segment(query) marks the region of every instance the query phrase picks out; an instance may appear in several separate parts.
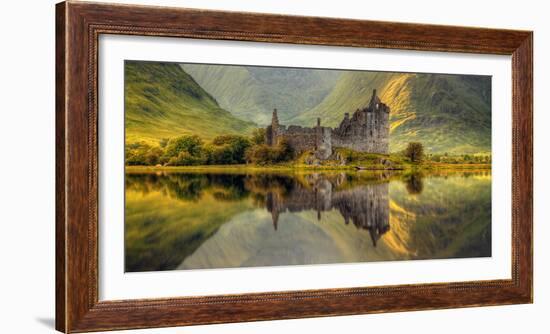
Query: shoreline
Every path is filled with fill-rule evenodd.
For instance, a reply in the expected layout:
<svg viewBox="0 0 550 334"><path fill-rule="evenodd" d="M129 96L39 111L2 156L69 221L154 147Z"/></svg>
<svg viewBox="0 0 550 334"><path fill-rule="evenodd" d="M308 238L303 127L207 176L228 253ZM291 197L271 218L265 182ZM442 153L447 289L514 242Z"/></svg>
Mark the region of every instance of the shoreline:
<svg viewBox="0 0 550 334"><path fill-rule="evenodd" d="M491 164L444 164L435 163L426 165L408 165L389 168L385 168L374 166L361 166L357 165L337 166L321 166L299 165L272 165L268 166L248 165L244 164L240 165L209 165L187 166L125 166L125 172L161 172L208 171L212 172L219 171L223 171L227 172L232 171L273 172L280 171L309 172L323 171L368 172L412 172L456 170L458 171L462 170L466 171L471 170L491 170Z"/></svg>

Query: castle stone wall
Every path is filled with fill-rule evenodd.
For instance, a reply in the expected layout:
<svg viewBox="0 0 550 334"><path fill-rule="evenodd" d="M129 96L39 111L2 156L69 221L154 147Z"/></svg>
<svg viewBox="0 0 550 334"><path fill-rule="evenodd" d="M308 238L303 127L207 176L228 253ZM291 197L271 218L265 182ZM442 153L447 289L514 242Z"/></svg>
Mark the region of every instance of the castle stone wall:
<svg viewBox="0 0 550 334"><path fill-rule="evenodd" d="M285 138L297 154L307 150L313 150L318 159L327 159L331 156L333 148L348 148L356 151L385 154L389 153L389 118L390 108L379 100L375 89L367 107L355 111L351 117L346 113L344 118L337 128L322 127L320 118L317 122L317 126L311 128L292 125L288 127L279 124L276 109L273 115L272 124L266 128L266 141L268 145L276 145L281 138Z"/></svg>
<svg viewBox="0 0 550 334"><path fill-rule="evenodd" d="M284 137L289 143L295 152L299 153L316 147L316 135L317 137L316 129L312 128L306 128L298 126L292 125L287 128L283 127L280 137Z"/></svg>

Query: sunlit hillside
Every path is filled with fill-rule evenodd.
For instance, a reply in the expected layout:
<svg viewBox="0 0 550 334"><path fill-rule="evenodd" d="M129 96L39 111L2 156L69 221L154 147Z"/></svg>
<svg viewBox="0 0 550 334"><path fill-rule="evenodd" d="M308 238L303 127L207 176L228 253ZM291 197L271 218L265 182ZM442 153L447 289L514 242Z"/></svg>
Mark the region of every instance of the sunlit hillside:
<svg viewBox="0 0 550 334"><path fill-rule="evenodd" d="M192 77L183 71L179 65L170 63L127 61L125 65L125 118L126 142L145 141L156 145L160 139L180 136L186 134L198 134L204 139L209 139L221 134L247 134L255 127L254 123L239 119L220 107L215 99L197 84Z"/></svg>
<svg viewBox="0 0 550 334"><path fill-rule="evenodd" d="M277 107L280 123L288 125L314 126L317 116L325 126L338 126L345 113L350 113L367 105L375 88L382 101L391 107L390 151L395 152L402 150L409 142L417 141L422 143L427 153L471 154L491 152L491 77L485 76L326 70L242 66L187 64L127 61L126 66L126 94L125 98L127 142L144 141L157 144L159 139L191 134L196 134L207 141L220 134L235 134L248 135L256 126L264 126L270 122L272 109Z"/></svg>
<svg viewBox="0 0 550 334"><path fill-rule="evenodd" d="M329 126L337 126L346 112L352 112L367 105L375 88L382 101L390 106L391 110L390 150L394 152L403 149L410 141L419 141L423 143L427 151L433 153L474 153L489 152L491 147L491 77L432 74L369 72L352 71L343 73L333 90L319 105L301 114L288 122L311 126L317 117L321 117L323 124Z"/></svg>

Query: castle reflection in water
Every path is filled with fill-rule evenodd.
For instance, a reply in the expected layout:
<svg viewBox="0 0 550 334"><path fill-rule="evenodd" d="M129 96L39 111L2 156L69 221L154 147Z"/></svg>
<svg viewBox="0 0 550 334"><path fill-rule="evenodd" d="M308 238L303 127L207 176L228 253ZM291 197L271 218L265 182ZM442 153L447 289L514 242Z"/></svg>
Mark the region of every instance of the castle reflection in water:
<svg viewBox="0 0 550 334"><path fill-rule="evenodd" d="M312 174L304 177L306 183L292 182L292 187L287 187L284 192L268 191L266 195L265 206L272 216L273 227L277 231L279 216L285 211L296 212L312 210L317 212L317 217L320 222L323 212L335 210L339 212L344 219L345 224L353 223L358 228L368 230L374 246L384 233L390 229L389 216L388 183L383 181L354 187L346 187L347 178L345 174L339 174L334 177L326 177L319 174Z"/></svg>
<svg viewBox="0 0 550 334"><path fill-rule="evenodd" d="M346 224L352 223L359 229L369 230L374 246L382 235L390 229L389 220L389 174L380 173L360 175L361 173L350 174L342 173L283 174L273 173L248 174L155 173L157 174L128 174L126 178L126 189L132 189L147 193L156 189L171 197L186 201L199 201L205 194L210 193L219 201L228 202L239 202L247 199L252 199L256 207L264 208L271 213L274 230L279 229L279 217L286 212L316 211L319 222L324 212L339 212Z"/></svg>
<svg viewBox="0 0 550 334"><path fill-rule="evenodd" d="M129 272L183 269L196 269L318 264L491 256L491 171L434 172L429 175L386 171L355 171L351 172L329 171L216 171L190 170L183 172L158 171L145 173L126 172L125 239L125 270Z"/></svg>

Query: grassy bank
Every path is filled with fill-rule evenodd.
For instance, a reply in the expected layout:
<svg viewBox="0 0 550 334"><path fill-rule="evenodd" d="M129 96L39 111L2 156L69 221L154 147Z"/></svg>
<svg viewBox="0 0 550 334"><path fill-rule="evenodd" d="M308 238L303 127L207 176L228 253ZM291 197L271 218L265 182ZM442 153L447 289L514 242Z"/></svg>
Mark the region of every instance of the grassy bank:
<svg viewBox="0 0 550 334"><path fill-rule="evenodd" d="M174 171L175 172L180 171L231 172L248 171L246 172L293 171L297 172L304 171L356 171L358 166L369 171L384 171L388 170L403 171L426 171L449 170L491 170L491 164L450 164L431 162L425 162L421 163L410 163L388 168L377 164L371 165L323 165L289 164L291 163L262 166L248 164L234 165L211 165L189 166L125 166L127 172Z"/></svg>
<svg viewBox="0 0 550 334"><path fill-rule="evenodd" d="M168 166L164 165L148 166L126 166L127 172L153 171L198 171L219 172L242 171L252 172L287 171L352 171L360 170L375 171L402 171L406 172L448 170L491 170L491 163L486 163L458 161L448 162L434 161L427 158L419 162L413 162L401 154L381 154L358 152L348 149L337 148L329 159L321 160L316 158L315 154L311 151L304 152L290 161L267 164L222 164L204 165L200 164L187 166Z"/></svg>

